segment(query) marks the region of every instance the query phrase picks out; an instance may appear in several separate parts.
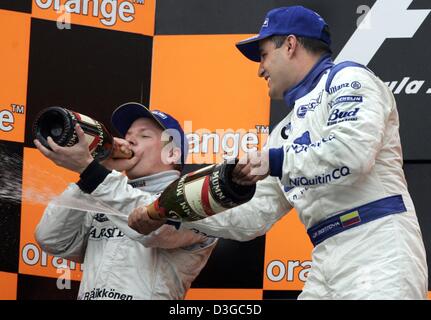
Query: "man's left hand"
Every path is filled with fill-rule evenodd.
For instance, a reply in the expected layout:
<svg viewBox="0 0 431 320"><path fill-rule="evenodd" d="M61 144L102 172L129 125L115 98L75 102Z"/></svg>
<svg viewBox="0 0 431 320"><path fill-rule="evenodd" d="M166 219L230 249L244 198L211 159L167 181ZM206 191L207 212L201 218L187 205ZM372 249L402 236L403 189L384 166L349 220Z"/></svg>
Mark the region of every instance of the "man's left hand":
<svg viewBox="0 0 431 320"><path fill-rule="evenodd" d="M51 150L45 147L36 139L34 143L38 150L46 157L52 161L57 165L70 170L74 171L78 173L82 173L86 168L94 159L91 154L89 150L89 145L85 138L85 134L81 127L77 124L75 128L79 141L78 143L71 147L62 147L55 143L51 137L47 137L47 141L51 149Z"/></svg>

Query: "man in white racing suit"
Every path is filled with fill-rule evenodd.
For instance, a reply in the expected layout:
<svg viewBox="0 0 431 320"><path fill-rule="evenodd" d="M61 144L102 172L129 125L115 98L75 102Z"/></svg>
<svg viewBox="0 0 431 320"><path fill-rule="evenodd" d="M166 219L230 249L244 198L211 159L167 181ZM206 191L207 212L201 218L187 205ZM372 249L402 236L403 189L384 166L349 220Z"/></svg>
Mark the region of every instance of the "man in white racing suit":
<svg viewBox="0 0 431 320"><path fill-rule="evenodd" d="M139 103L127 103L116 109L112 117L113 126L124 136L126 140L115 138L116 147L130 149L134 154L131 159L110 159L103 162L103 166L90 155L84 133L80 127L75 127L80 142L72 147L65 148L57 146L51 139L47 139L52 150L45 149L36 139L35 144L42 153L57 164L80 173L80 181L76 184L70 184L61 196L59 201L49 204L35 232L36 240L43 250L51 254L84 264L83 278L79 290L78 299L113 299L120 300L143 299L183 299L192 282L204 267L216 243L215 239L197 234L188 230L179 230L173 225L153 221L146 224L147 235L139 234L127 226L127 216L137 205L147 205L153 202L168 185L179 177L181 168L187 153L188 147L181 127L173 117L160 111L150 111ZM171 149L164 153L162 151L166 144L161 140L162 132L167 129L176 130L181 140L174 141ZM85 203L82 210L61 207L61 201L70 203L70 199L79 206ZM118 172L125 170L128 177Z"/></svg>
<svg viewBox="0 0 431 320"><path fill-rule="evenodd" d="M245 241L263 234L292 207L296 209L315 247L312 253L312 267L299 299L423 299L427 298L428 274L424 246L413 203L408 191L402 167L402 153L399 134L399 123L395 100L388 87L367 68L352 62L347 62L334 66L330 57L330 37L327 24L317 13L300 6L273 9L269 11L258 35L238 43L237 48L248 58L259 63L259 76L267 80L271 99L283 99L292 110L272 131L263 152L249 155L247 162L236 166L234 181L240 184L257 183L257 190L253 199L246 204L196 222L183 222L182 227L204 234ZM131 217L139 213L136 209Z"/></svg>

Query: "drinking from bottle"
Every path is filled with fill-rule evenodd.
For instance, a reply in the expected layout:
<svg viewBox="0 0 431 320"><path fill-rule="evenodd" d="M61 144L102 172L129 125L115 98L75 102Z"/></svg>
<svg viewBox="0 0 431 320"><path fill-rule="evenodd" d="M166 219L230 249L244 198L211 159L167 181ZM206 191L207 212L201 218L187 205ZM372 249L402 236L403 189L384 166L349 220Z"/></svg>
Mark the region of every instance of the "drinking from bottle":
<svg viewBox="0 0 431 320"><path fill-rule="evenodd" d="M199 220L242 204L250 200L254 195L256 189L256 185L246 186L239 185L232 182L232 172L238 160L233 163L224 162L216 165L211 165L197 171L182 176L167 187L156 201L147 207L148 215L153 219L162 219L167 218L190 221Z"/></svg>
<svg viewBox="0 0 431 320"><path fill-rule="evenodd" d="M93 157L97 160L103 160L110 157L119 158L131 158L133 155L132 151L124 152L118 148L114 148L114 140L111 134L102 123L80 113L61 107L54 106L42 110L37 116L33 126L33 136L41 142L46 148L51 149L47 141L49 135L56 144L65 147L70 147L74 145L78 142L78 138L74 128L76 124L79 124L85 133L85 137L89 145L89 149Z"/></svg>

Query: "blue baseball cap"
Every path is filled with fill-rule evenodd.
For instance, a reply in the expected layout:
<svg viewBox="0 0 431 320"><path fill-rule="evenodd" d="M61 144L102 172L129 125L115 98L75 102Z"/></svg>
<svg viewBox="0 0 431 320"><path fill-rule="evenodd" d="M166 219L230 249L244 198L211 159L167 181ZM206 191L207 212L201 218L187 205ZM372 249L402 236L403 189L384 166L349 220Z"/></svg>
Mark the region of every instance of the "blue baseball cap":
<svg viewBox="0 0 431 320"><path fill-rule="evenodd" d="M134 102L129 102L118 107L112 114L111 121L116 130L124 137L133 122L139 118L149 118L155 121L163 130L175 130L172 135L174 144L181 149L181 164L184 164L188 154L188 140L180 124L175 118L168 114L158 110L150 110L142 104Z"/></svg>
<svg viewBox="0 0 431 320"><path fill-rule="evenodd" d="M320 15L313 11L302 6L292 6L288 7L282 7L270 10L267 14L258 35L252 37L241 41L236 44L241 53L249 59L256 62L260 61L259 41L274 35L293 35L320 40L329 45L331 44L330 34L325 29L328 25Z"/></svg>

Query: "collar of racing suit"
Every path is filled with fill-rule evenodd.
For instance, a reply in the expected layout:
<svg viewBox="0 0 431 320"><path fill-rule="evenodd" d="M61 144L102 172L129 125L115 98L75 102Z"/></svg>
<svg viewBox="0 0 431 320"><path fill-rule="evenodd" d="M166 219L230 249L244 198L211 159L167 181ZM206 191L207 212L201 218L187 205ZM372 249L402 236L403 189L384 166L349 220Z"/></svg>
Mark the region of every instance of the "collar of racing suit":
<svg viewBox="0 0 431 320"><path fill-rule="evenodd" d="M288 107L293 107L295 101L299 99L307 94L315 88L321 77L327 69L332 68L334 65L330 54L324 54L319 60L313 67L303 80L302 80L295 86L290 90L286 91L284 94L284 99Z"/></svg>
<svg viewBox="0 0 431 320"><path fill-rule="evenodd" d="M141 189L141 190L152 193L162 192L169 184L176 180L180 176L180 172L176 170L168 170L151 175L135 179L129 180L128 182L132 187Z"/></svg>

